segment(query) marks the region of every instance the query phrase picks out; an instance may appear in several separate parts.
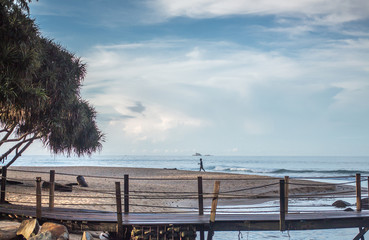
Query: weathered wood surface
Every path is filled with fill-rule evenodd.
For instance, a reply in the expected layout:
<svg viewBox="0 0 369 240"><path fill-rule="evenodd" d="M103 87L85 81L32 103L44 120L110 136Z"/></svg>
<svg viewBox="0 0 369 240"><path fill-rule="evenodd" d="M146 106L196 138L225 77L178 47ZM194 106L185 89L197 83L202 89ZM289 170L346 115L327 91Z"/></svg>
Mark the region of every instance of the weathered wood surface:
<svg viewBox="0 0 369 240"><path fill-rule="evenodd" d="M286 214L285 218L286 224L286 230L330 229L335 228L369 227L369 211L355 212L331 211L326 212L312 213L294 213ZM57 208L51 209L46 207L42 209L42 220L53 220L66 222L70 221L76 224L76 228L84 224L89 225L88 230L101 230L103 227L108 228L115 228L117 223L117 214L112 212L78 209ZM218 214L215 220L214 231L232 231L245 230L249 231L256 230L279 230L279 214ZM204 225L206 231L208 229L210 216L208 214L200 215L196 212L189 214L156 214L141 214L137 213L123 214L122 219L123 225L164 225L168 224L189 225ZM3 217L10 215L21 217L25 217L30 216L35 217L36 213L35 207L4 204L0 204L0 213L3 213Z"/></svg>

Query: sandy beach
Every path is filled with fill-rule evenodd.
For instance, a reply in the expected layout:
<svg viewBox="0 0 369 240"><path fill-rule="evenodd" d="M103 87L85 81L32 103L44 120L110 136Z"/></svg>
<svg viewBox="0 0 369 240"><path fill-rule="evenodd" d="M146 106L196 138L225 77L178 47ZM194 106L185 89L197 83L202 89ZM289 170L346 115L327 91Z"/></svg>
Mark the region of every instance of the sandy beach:
<svg viewBox="0 0 369 240"><path fill-rule="evenodd" d="M79 208L112 211L116 211L115 198L115 182L121 182L121 189L123 193L123 179L125 174L129 174L130 206L130 212L178 212L195 211L198 206L197 194L198 188L197 177L201 176L203 180L204 203L205 207L209 208L215 180L220 180L220 196L219 205L242 205L259 203L272 200L271 197L278 197L279 187L279 179L262 176L207 172L186 171L171 169L108 167L13 167L8 170L8 180L18 181L24 183L20 185L7 185L7 200L13 204L35 205L35 177L41 177L43 181L49 181L49 170L55 170L56 174L55 179L56 183L63 184L77 183L76 176L83 175L89 187L73 186L72 192L55 192L55 207ZM316 186L313 181L291 180L291 183L302 183L302 185L290 185L290 194L319 193L342 190L333 185ZM42 201L44 206L48 206L49 191L46 187L42 189Z"/></svg>

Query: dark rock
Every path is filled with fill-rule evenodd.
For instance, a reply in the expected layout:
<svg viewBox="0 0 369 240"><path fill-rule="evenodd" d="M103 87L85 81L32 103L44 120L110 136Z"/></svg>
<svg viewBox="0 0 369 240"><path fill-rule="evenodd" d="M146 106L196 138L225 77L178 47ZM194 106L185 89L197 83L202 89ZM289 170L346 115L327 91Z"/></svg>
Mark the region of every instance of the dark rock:
<svg viewBox="0 0 369 240"><path fill-rule="evenodd" d="M351 208L347 208L343 211L355 211Z"/></svg>
<svg viewBox="0 0 369 240"><path fill-rule="evenodd" d="M64 184L55 183L55 191L64 192L72 192L72 186L62 185ZM42 188L48 188L46 189L50 188L51 183L46 181L44 181L42 185Z"/></svg>
<svg viewBox="0 0 369 240"><path fill-rule="evenodd" d="M23 183L18 181L6 180L6 184L11 185L22 185Z"/></svg>
<svg viewBox="0 0 369 240"><path fill-rule="evenodd" d="M351 206L351 204L345 201L341 200L338 200L336 201L331 205L338 208L344 208L348 206Z"/></svg>
<svg viewBox="0 0 369 240"><path fill-rule="evenodd" d="M77 175L77 180L78 184L82 187L88 187L88 185L83 176L79 175L78 177Z"/></svg>

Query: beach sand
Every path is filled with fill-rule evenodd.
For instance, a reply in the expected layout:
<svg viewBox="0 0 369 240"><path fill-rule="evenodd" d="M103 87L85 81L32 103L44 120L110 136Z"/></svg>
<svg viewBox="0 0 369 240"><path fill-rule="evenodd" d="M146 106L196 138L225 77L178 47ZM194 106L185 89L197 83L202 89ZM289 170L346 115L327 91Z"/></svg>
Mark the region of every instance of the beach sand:
<svg viewBox="0 0 369 240"><path fill-rule="evenodd" d="M21 181L23 185L7 185L7 201L16 204L35 205L35 177L41 177L43 181L49 181L49 170L56 170L55 182L60 184L77 183L76 176L83 175L89 187L73 186L73 192L55 192L55 207L64 207L116 211L115 200L115 182L121 182L121 190L123 195L123 179L125 174L129 174L130 206L130 212L167 212L190 211L189 207L197 208L198 204L197 196L198 186L197 177L201 176L203 180L203 191L205 195L204 206L209 208L215 180L220 180L220 192L230 192L220 196L219 205L243 205L259 203L271 200L270 197L279 197L279 179L264 176L246 175L224 173L188 171L169 169L135 168L113 167L11 167L8 171L8 180ZM338 190L334 185L315 186L313 181L291 180L291 183L299 183L304 185L290 185L290 194L295 194L332 192ZM42 189L43 203L47 207L49 189Z"/></svg>
<svg viewBox="0 0 369 240"><path fill-rule="evenodd" d="M265 176L246 175L223 173L186 171L170 169L109 167L10 167L8 171L8 180L22 182L22 185L7 185L7 191L6 200L13 204L30 205L35 206L36 197L35 195L36 177L41 177L42 181L49 181L49 170L56 170L55 182L61 184L77 183L76 176L83 175L89 187L73 186L72 192L55 192L55 207L78 208L111 211L116 211L115 199L115 182L120 182L123 196L124 175L129 174L130 212L196 212L198 207L197 193L198 189L198 176L203 177L203 186L205 211L209 211L215 180L219 180L221 193L218 206L244 205L255 204L277 200L279 196L279 179ZM316 194L354 189L352 187L338 187L334 185L326 185L318 186L317 182L293 179L289 188L289 194ZM42 189L42 202L44 207L48 206L49 196L49 189ZM79 239L79 235L70 239Z"/></svg>

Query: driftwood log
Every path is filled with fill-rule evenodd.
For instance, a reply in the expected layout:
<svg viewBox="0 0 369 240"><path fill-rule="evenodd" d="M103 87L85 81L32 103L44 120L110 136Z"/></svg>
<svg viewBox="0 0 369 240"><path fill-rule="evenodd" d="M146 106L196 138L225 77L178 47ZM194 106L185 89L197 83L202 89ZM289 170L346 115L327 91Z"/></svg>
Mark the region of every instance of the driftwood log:
<svg viewBox="0 0 369 240"><path fill-rule="evenodd" d="M72 186L62 185L64 184L55 183L55 191L64 192L72 192ZM49 189L51 184L50 182L44 181L42 185L42 189L43 188Z"/></svg>
<svg viewBox="0 0 369 240"><path fill-rule="evenodd" d="M38 234L39 230L40 230L40 226L37 220L38 219L27 219L29 220L24 220L21 224L16 233L17 235L21 235L26 239L28 239L33 236L37 234Z"/></svg>

